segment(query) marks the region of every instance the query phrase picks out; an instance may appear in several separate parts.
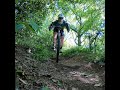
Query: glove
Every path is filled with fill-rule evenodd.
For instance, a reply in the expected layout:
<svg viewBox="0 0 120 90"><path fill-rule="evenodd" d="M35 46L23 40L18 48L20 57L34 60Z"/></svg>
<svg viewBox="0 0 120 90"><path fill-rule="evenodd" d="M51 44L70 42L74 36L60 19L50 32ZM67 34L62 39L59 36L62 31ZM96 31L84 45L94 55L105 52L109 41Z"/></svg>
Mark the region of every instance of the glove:
<svg viewBox="0 0 120 90"><path fill-rule="evenodd" d="M71 30L67 30L69 34L69 32Z"/></svg>

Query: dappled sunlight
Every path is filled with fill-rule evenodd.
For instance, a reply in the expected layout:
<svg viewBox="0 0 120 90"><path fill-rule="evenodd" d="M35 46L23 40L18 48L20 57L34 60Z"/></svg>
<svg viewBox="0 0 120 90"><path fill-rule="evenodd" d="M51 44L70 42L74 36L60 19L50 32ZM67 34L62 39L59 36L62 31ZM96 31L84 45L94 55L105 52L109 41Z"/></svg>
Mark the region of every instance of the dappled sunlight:
<svg viewBox="0 0 120 90"><path fill-rule="evenodd" d="M69 49L73 47L77 46L77 44L75 42L76 35L75 32L71 31L68 33L65 29L65 35L64 44L63 48L65 49Z"/></svg>

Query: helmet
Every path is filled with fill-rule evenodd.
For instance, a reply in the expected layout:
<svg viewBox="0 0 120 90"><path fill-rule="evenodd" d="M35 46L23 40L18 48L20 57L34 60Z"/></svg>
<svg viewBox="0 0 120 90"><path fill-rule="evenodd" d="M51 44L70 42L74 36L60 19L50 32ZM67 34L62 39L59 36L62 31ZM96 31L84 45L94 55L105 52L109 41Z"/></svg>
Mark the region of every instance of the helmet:
<svg viewBox="0 0 120 90"><path fill-rule="evenodd" d="M63 14L59 14L58 17L59 18L60 17L64 18L64 15Z"/></svg>

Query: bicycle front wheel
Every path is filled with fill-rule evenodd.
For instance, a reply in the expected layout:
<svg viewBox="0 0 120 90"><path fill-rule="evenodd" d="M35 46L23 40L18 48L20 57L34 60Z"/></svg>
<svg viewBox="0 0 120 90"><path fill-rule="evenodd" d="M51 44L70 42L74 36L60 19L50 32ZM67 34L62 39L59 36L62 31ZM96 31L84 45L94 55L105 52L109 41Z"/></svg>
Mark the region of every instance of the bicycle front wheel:
<svg viewBox="0 0 120 90"><path fill-rule="evenodd" d="M56 60L57 64L59 60L59 56L60 46L60 37L61 36L57 35L57 56Z"/></svg>

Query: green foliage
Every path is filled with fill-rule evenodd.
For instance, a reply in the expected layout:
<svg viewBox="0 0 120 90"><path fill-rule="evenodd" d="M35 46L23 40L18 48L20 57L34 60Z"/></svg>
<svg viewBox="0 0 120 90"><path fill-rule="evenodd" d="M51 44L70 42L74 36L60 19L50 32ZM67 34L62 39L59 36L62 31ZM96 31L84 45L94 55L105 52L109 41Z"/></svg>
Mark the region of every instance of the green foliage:
<svg viewBox="0 0 120 90"><path fill-rule="evenodd" d="M48 86L45 86L40 89L41 90L50 90Z"/></svg>
<svg viewBox="0 0 120 90"><path fill-rule="evenodd" d="M17 22L15 27L17 27L15 29L17 33L19 29L20 30L27 30L29 32L30 29L33 33L35 30L35 29L31 27L31 25L27 22Z"/></svg>
<svg viewBox="0 0 120 90"><path fill-rule="evenodd" d="M77 46L78 47L74 47L63 51L62 55L66 57L74 57L72 56L80 55L80 53L86 52L84 53L89 53L89 50L87 49L81 48Z"/></svg>
<svg viewBox="0 0 120 90"><path fill-rule="evenodd" d="M34 48L34 51L32 51L33 55L32 56L34 59L42 61L47 60L51 57L52 57L54 53L53 54L52 50L50 50L52 43L51 38L52 40L52 36L51 33L46 32L46 34L44 31L44 34L35 34L37 33L30 31L32 30L20 30L22 31L17 31L16 34L16 38L15 36L16 40L16 44L22 45L27 47L30 48Z"/></svg>
<svg viewBox="0 0 120 90"><path fill-rule="evenodd" d="M25 25L23 24L16 24L15 27L16 30L20 30L25 29Z"/></svg>
<svg viewBox="0 0 120 90"><path fill-rule="evenodd" d="M29 23L35 31L37 31L39 27L34 21L35 20L30 20Z"/></svg>
<svg viewBox="0 0 120 90"><path fill-rule="evenodd" d="M103 6L103 4L104 3L100 3L100 1L88 0L90 1L82 0L67 0L67 1L63 3L62 1L59 3L62 3L58 5L61 5L63 9L62 8L63 13L66 12L67 12L67 14L69 18L68 19L68 20L71 24L71 29L77 33L76 39L77 38L78 38L77 41L78 39L77 43L80 47L81 45L81 41L82 35L89 31L92 31L93 29L97 31L97 30L101 29L98 27L101 25L101 21L102 23L104 19L101 18L104 18L100 16L105 14L102 13L104 13L103 10L105 8L100 8L102 7L96 4L99 3ZM76 22L76 23L74 26L73 23ZM67 11L69 10L67 9L70 9L68 13ZM103 2L103 0L102 1Z"/></svg>
<svg viewBox="0 0 120 90"><path fill-rule="evenodd" d="M81 38L84 38L84 34L90 31L92 34L94 29L95 32L100 31L104 33L105 29L100 27L101 24L104 20L103 16L105 15L104 12L104 0L98 1L100 0L57 0L57 4L54 0L15 0L15 27L16 31L15 38L16 39L15 43L18 44L23 45L27 47L34 48L33 57L34 58L38 60L46 60L51 57L52 57L54 53L52 52L51 52L50 48L52 44L53 40L52 33L53 35L52 31L48 31L48 27L51 22L56 18L57 18L57 15L61 12L64 14L67 20L70 24L71 30L72 30L77 34L76 36L77 44L80 42ZM97 38L96 41L96 48L93 44L92 50L90 52L88 46L86 49L82 43L80 43L82 47L77 47L64 51L63 56L74 56L79 55L82 53L87 53L84 55L88 55L85 57L89 59L87 60L99 60L102 56L104 59L104 45L105 43L104 38L105 38L103 34L101 37L102 38ZM89 37L85 36L86 40L88 40L88 38ZM88 41L82 41L85 43ZM95 35L91 36L94 37L94 36ZM96 50L96 52L93 51Z"/></svg>
<svg viewBox="0 0 120 90"><path fill-rule="evenodd" d="M84 60L91 61L89 62L94 61L96 62L97 61L103 61L101 62L105 61L105 54L103 53L93 53L85 54L84 52L84 58L83 56Z"/></svg>
<svg viewBox="0 0 120 90"><path fill-rule="evenodd" d="M47 60L54 55L54 52L53 52L49 49L46 47L46 48L43 46L39 46L41 47L36 48L35 52L32 53L34 53L32 57L35 59L43 62L43 61Z"/></svg>
<svg viewBox="0 0 120 90"><path fill-rule="evenodd" d="M59 87L63 87L63 84L61 80L58 80L57 84Z"/></svg>
<svg viewBox="0 0 120 90"><path fill-rule="evenodd" d="M40 16L41 18L42 16L41 21L44 20L46 14L48 10L47 9L46 5L48 2L48 0L16 0L15 5L15 12L16 10L15 15L15 20L18 21L25 21L26 19L27 17L28 19L29 14L33 14L34 16L35 13L40 11L39 17Z"/></svg>
<svg viewBox="0 0 120 90"><path fill-rule="evenodd" d="M91 52L89 49L83 48L76 46L78 47L74 47L67 50L63 51L62 56L67 57L80 56L78 55L83 56L83 58L82 56L83 60L92 61L100 61L100 60L104 61L105 60L105 56L104 52L100 53L101 52L95 53Z"/></svg>

